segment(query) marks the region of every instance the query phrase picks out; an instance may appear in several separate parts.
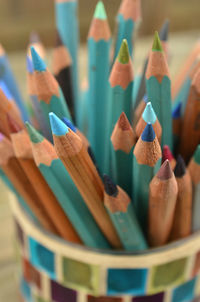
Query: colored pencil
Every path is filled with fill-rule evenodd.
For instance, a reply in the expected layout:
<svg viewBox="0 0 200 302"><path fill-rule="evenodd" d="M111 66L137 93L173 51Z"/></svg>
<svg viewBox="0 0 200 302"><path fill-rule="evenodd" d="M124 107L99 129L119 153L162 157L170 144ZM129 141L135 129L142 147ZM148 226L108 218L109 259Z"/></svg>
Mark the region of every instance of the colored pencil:
<svg viewBox="0 0 200 302"><path fill-rule="evenodd" d="M9 118L11 135L10 135L13 146L14 152L23 170L31 184L37 193L38 196L41 203L61 237L67 240L72 242L81 243L79 237L68 219L61 208L55 196L44 179L42 175L36 165L34 161L29 137L27 133L23 128L22 130Z"/></svg>
<svg viewBox="0 0 200 302"><path fill-rule="evenodd" d="M194 232L200 230L200 221L199 217L200 209L200 145L198 145L193 156L190 161L188 167L192 181L193 189L193 207L192 226L192 231Z"/></svg>
<svg viewBox="0 0 200 302"><path fill-rule="evenodd" d="M137 124L136 129L135 127L136 136L139 138L144 130L144 129L148 123L152 123L151 124L157 137L160 143L162 134L162 129L160 124L155 113L151 104L151 102L148 102L146 105L145 109L140 119Z"/></svg>
<svg viewBox="0 0 200 302"><path fill-rule="evenodd" d="M38 100L37 93L37 88L35 83L34 74L34 69L32 60L28 55L27 57L27 89L32 105L37 121L39 125L39 128L45 137L51 140L52 135L47 122L42 111L42 109Z"/></svg>
<svg viewBox="0 0 200 302"><path fill-rule="evenodd" d="M72 59L72 74L73 80L72 82L73 86L73 90L75 109L76 118L78 123L79 117L79 89L78 66L78 52L79 40L78 21L77 16L78 0L55 0L55 5L56 23L57 29L62 40L64 44L68 49Z"/></svg>
<svg viewBox="0 0 200 302"><path fill-rule="evenodd" d="M148 54L145 60L142 68L140 70L142 71L135 75L133 92L133 96L132 103L133 111L135 111L141 101L144 97L146 93L146 89L145 76L148 63L148 60L149 54ZM169 24L169 20L165 20L163 24L159 33L160 40L164 51L167 57L167 59L169 58L168 49L168 44Z"/></svg>
<svg viewBox="0 0 200 302"><path fill-rule="evenodd" d="M170 240L175 240L183 238L188 236L191 234L192 218L192 186L191 177L187 169L186 168L185 163L182 157L179 155L177 159L177 163L174 172L176 179L178 187L178 192L176 204L173 224L170 236Z"/></svg>
<svg viewBox="0 0 200 302"><path fill-rule="evenodd" d="M121 3L117 17L117 33L115 49L114 60L115 61L120 49L123 39L126 39L129 47L130 54L132 57L133 51L133 36L139 23L141 19L141 5L140 0L122 0Z"/></svg>
<svg viewBox="0 0 200 302"><path fill-rule="evenodd" d="M104 202L105 206L114 225L117 231L123 246L125 250L138 251L147 249L147 244L141 230L137 220L131 200L127 193L119 186L114 184L109 176L105 175L104 178Z"/></svg>
<svg viewBox="0 0 200 302"><path fill-rule="evenodd" d="M16 113L16 108L9 100L4 93L2 89L0 89L0 130L5 136L9 138L9 128L7 118L7 116L8 112L10 116L22 127L23 127L23 123L20 116L19 115L17 111Z"/></svg>
<svg viewBox="0 0 200 302"><path fill-rule="evenodd" d="M17 84L13 73L11 69L10 64L6 55L5 51L0 43L0 65L1 75L0 73L1 80L3 80L8 88L14 99L19 108L22 115L22 117L24 121L29 120L27 110L22 99L22 97L18 88L18 84Z"/></svg>
<svg viewBox="0 0 200 302"><path fill-rule="evenodd" d="M148 211L149 189L149 185L152 179L157 172L160 167L161 161L161 149L159 143L152 126L149 122L145 128L136 144L133 152L134 156L133 165L133 176L132 193L132 197L135 208L136 213L139 222L144 232L146 232L148 223Z"/></svg>
<svg viewBox="0 0 200 302"><path fill-rule="evenodd" d="M63 43L60 37L58 32L56 32L56 44L53 50L52 61L52 67L53 73L61 88L73 119L74 121L74 101L72 77L72 60L69 52L65 45Z"/></svg>
<svg viewBox="0 0 200 302"><path fill-rule="evenodd" d="M107 18L103 3L100 0L97 4L92 22L90 26L88 37L88 77L89 81L88 102L89 115L88 116L88 137L92 147L95 153L97 162L100 168L104 169L105 145L105 131L102 131L103 123L102 116L106 116L107 112L108 102L108 86L110 50L111 42L111 34L107 19Z"/></svg>
<svg viewBox="0 0 200 302"><path fill-rule="evenodd" d="M12 183L15 189L19 194L27 203L43 227L47 230L55 234L59 234L52 223L50 219L39 202L38 197L31 184L25 174L14 154L14 151L11 143L4 135L0 134L0 167L7 177Z"/></svg>
<svg viewBox="0 0 200 302"><path fill-rule="evenodd" d="M112 246L117 248L121 247L121 243L105 209L103 203L103 184L95 167L83 143L80 138L59 119L55 114L51 113L50 118L55 148L57 153L77 187L85 202L101 230Z"/></svg>
<svg viewBox="0 0 200 302"><path fill-rule="evenodd" d="M181 101L179 104L178 102L176 106L173 110L172 112L172 116L173 134L173 147L175 151L176 151L180 142L180 139L182 127L182 118L181 113L182 105L183 105Z"/></svg>
<svg viewBox="0 0 200 302"><path fill-rule="evenodd" d="M111 140L112 144L111 153L111 165L112 177L119 186L128 193L130 197L132 193L131 186L132 188L132 164L133 156L131 150L135 144L136 138L132 128L124 112L122 112L116 124L112 133Z"/></svg>
<svg viewBox="0 0 200 302"><path fill-rule="evenodd" d="M187 163L188 161L194 152L200 140L200 106L199 102L200 92L199 88L200 74L200 69L195 75L192 82L186 107L185 113L183 119L181 134L180 139L179 151L184 158Z"/></svg>
<svg viewBox="0 0 200 302"><path fill-rule="evenodd" d="M167 160L168 160L171 166L172 171L173 171L176 165L176 160L173 155L168 145L164 145L163 147L162 156L162 163L163 163Z"/></svg>
<svg viewBox="0 0 200 302"><path fill-rule="evenodd" d="M26 123L26 124L31 142L34 159L37 166L51 189L55 195L60 205L67 216L71 222L78 234L85 245L96 248L109 248L109 245L107 241L100 231L88 209L85 204L79 192L61 161L58 157L52 144L49 142L34 129L30 124Z"/></svg>
<svg viewBox="0 0 200 302"><path fill-rule="evenodd" d="M152 48L150 54L146 74L146 82L147 94L148 98L151 102L158 119L161 125L162 129L162 146L166 144L172 149L173 145L172 144L172 121L171 110L172 112L171 105L171 83L170 79L169 70L165 54L163 51L159 37L156 31Z"/></svg>
<svg viewBox="0 0 200 302"><path fill-rule="evenodd" d="M44 116L50 128L48 113L53 112L61 118L66 117L71 120L71 117L61 89L58 83L51 73L48 70L44 62L36 52L32 46L31 51L34 69L34 79L36 87L37 95L38 100Z"/></svg>
<svg viewBox="0 0 200 302"><path fill-rule="evenodd" d="M32 31L29 37L29 41L28 50L27 52L28 56L31 56L30 47L33 46L34 48L43 60L44 58L45 60L46 52L46 51L42 42L41 41L39 36L37 32L33 31Z"/></svg>
<svg viewBox="0 0 200 302"><path fill-rule="evenodd" d="M187 76L190 69L197 57L199 56L200 52L200 40L198 40L195 44L188 56L184 63L180 69L173 82L172 89L172 99L176 99L175 98L182 85L185 80L186 76Z"/></svg>
<svg viewBox="0 0 200 302"><path fill-rule="evenodd" d="M163 245L168 241L169 237L172 227L173 223L176 204L178 189L177 183L175 177L168 160L166 160L162 165L160 169L156 175L155 175L150 184L149 195L149 213L148 236L150 246L154 247Z"/></svg>

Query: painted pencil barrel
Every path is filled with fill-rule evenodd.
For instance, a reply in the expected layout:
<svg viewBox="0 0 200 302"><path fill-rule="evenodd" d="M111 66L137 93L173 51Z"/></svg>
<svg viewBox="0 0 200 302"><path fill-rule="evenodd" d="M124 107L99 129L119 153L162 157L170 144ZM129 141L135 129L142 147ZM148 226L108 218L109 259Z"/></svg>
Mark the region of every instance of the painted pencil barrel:
<svg viewBox="0 0 200 302"><path fill-rule="evenodd" d="M187 238L161 248L153 249L146 253L139 252L136 256L129 252L112 252L106 253L99 250L85 248L70 244L45 232L29 219L14 199L12 201L12 208L15 219L19 246L22 251L23 275L22 289L26 301L32 296L38 301L45 300L48 296L48 301L63 301L64 298L74 302L78 302L79 297L85 302L99 301L122 302L127 301L127 295L135 302L152 300L157 302L171 301L169 302L185 301L186 297L190 302L200 294L200 290L198 286L199 274L199 264L200 234L199 232ZM34 275L29 273L34 271Z"/></svg>

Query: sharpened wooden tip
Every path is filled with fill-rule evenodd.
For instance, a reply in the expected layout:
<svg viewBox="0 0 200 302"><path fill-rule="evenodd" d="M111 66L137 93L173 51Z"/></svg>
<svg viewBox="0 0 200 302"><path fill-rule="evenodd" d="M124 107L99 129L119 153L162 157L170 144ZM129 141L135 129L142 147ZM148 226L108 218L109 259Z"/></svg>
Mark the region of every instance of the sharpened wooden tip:
<svg viewBox="0 0 200 302"><path fill-rule="evenodd" d="M30 47L31 50L32 60L34 68L34 70L39 72L46 71L46 65L45 63L39 55L33 46Z"/></svg>
<svg viewBox="0 0 200 302"><path fill-rule="evenodd" d="M181 155L178 155L177 160L177 161L174 171L175 177L180 178L184 175L185 175L186 171L186 166L184 160Z"/></svg>
<svg viewBox="0 0 200 302"><path fill-rule="evenodd" d="M99 1L96 6L94 14L94 18L96 19L105 20L107 19L107 17L104 5L102 1Z"/></svg>
<svg viewBox="0 0 200 302"><path fill-rule="evenodd" d="M129 130L131 127L131 126L125 113L123 112L122 112L118 120L118 127L123 131Z"/></svg>
<svg viewBox="0 0 200 302"><path fill-rule="evenodd" d="M22 130L22 127L10 116L11 115L7 113L7 118L9 129L10 134L17 133Z"/></svg>
<svg viewBox="0 0 200 302"><path fill-rule="evenodd" d="M170 179L173 175L173 174L170 163L169 164L169 160L166 160L162 165L157 174L157 178L162 179L160 180L165 180Z"/></svg>
<svg viewBox="0 0 200 302"><path fill-rule="evenodd" d="M194 154L194 158L193 156L195 162L200 165L200 145L198 145Z"/></svg>
<svg viewBox="0 0 200 302"><path fill-rule="evenodd" d="M123 39L119 52L118 57L117 57L119 62L122 64L127 64L129 61L130 56L129 53L128 44L126 39Z"/></svg>
<svg viewBox="0 0 200 302"><path fill-rule="evenodd" d="M153 142L155 138L155 133L153 128L151 124L152 123L148 123L145 128L141 136L142 141L149 142Z"/></svg>
<svg viewBox="0 0 200 302"><path fill-rule="evenodd" d="M163 150L163 155L162 153L163 161L164 162L165 160L169 160L169 161L174 159L174 158L168 145L164 145Z"/></svg>
<svg viewBox="0 0 200 302"><path fill-rule="evenodd" d="M163 52L163 50L159 36L158 32L156 30L154 37L153 45L152 47L152 51L158 51Z"/></svg>
<svg viewBox="0 0 200 302"><path fill-rule="evenodd" d="M44 139L44 137L40 134L38 133L40 132L36 131L36 129L32 126L31 125L29 122L25 122L26 127L30 138L31 142L35 143L39 143L43 141Z"/></svg>
<svg viewBox="0 0 200 302"><path fill-rule="evenodd" d="M63 121L59 119L55 114L51 112L50 114L49 112L49 116L51 128L53 134L57 136L62 136L66 134L67 132L68 134L68 128Z"/></svg>
<svg viewBox="0 0 200 302"><path fill-rule="evenodd" d="M169 28L169 23L170 23L168 19L166 20L165 21L159 33L160 40L166 42L168 40Z"/></svg>
<svg viewBox="0 0 200 302"><path fill-rule="evenodd" d="M108 196L116 197L118 193L118 189L116 185L108 175L104 175L103 178L104 182L104 186L106 194L110 195Z"/></svg>

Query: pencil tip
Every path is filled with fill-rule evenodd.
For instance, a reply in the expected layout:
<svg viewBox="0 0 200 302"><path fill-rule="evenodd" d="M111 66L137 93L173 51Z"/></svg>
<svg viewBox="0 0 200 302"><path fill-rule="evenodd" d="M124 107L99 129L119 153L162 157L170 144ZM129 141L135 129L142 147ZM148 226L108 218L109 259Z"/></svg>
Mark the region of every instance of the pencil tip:
<svg viewBox="0 0 200 302"><path fill-rule="evenodd" d="M46 71L46 65L45 63L36 51L34 47L32 45L30 48L31 50L32 60L34 68L34 70L39 71L39 72Z"/></svg>
<svg viewBox="0 0 200 302"><path fill-rule="evenodd" d="M96 19L105 20L107 19L107 17L104 5L102 1L99 1L96 6L94 14L94 18Z"/></svg>
<svg viewBox="0 0 200 302"><path fill-rule="evenodd" d="M129 130L130 128L131 127L127 117L125 113L123 112L122 112L119 118L117 124L118 122L118 127L123 131Z"/></svg>
<svg viewBox="0 0 200 302"><path fill-rule="evenodd" d="M152 47L152 51L158 51L162 52L163 51L160 39L157 31L156 30L154 37L153 46Z"/></svg>
<svg viewBox="0 0 200 302"><path fill-rule="evenodd" d="M118 55L118 61L123 64L127 64L129 61L130 56L129 53L128 44L126 39L123 39Z"/></svg>
<svg viewBox="0 0 200 302"><path fill-rule="evenodd" d="M108 175L104 175L103 178L104 183L104 187L106 194L110 195L108 196L116 197L118 193L118 189L116 185Z"/></svg>
<svg viewBox="0 0 200 302"><path fill-rule="evenodd" d="M162 26L162 27L159 33L160 40L166 42L168 40L169 28L169 23L170 23L168 19L166 19L163 25Z"/></svg>
<svg viewBox="0 0 200 302"><path fill-rule="evenodd" d="M28 54L26 57L26 63L27 71L32 74L34 71L33 63L32 60Z"/></svg>
<svg viewBox="0 0 200 302"><path fill-rule="evenodd" d="M65 124L66 125L68 125L66 126L72 130L72 131L76 133L77 130L73 123L68 119L65 117L63 117L62 120Z"/></svg>
<svg viewBox="0 0 200 302"><path fill-rule="evenodd" d="M11 117L9 113L7 113L7 118L10 135L11 134L17 133L22 130L22 126L21 128L18 123Z"/></svg>
<svg viewBox="0 0 200 302"><path fill-rule="evenodd" d="M57 136L62 136L66 134L67 132L68 134L68 128L62 120L58 118L55 114L51 112L50 114L49 112L49 116L51 128L53 134Z"/></svg>
<svg viewBox="0 0 200 302"><path fill-rule="evenodd" d="M157 118L154 110L152 106L151 102L149 102L147 103L142 115L143 120L147 123L155 124L154 123L156 122Z"/></svg>
<svg viewBox="0 0 200 302"><path fill-rule="evenodd" d="M193 156L195 162L200 165L200 144L199 144L196 149L194 154L194 158Z"/></svg>
<svg viewBox="0 0 200 302"><path fill-rule="evenodd" d="M157 177L162 180L166 180L171 178L173 174L170 163L169 164L169 160L165 160L165 161L161 166L157 174Z"/></svg>
<svg viewBox="0 0 200 302"><path fill-rule="evenodd" d="M44 139L44 138L31 124L27 121L26 120L25 125L27 130L30 138L31 142L35 143L39 143L43 141Z"/></svg>
<svg viewBox="0 0 200 302"><path fill-rule="evenodd" d="M165 160L169 160L169 161L174 159L174 158L170 149L168 145L164 145L163 148L162 159L163 163Z"/></svg>
<svg viewBox="0 0 200 302"><path fill-rule="evenodd" d="M33 31L30 33L29 40L31 44L40 42L40 39L38 33L34 31Z"/></svg>
<svg viewBox="0 0 200 302"><path fill-rule="evenodd" d="M148 123L144 129L142 134L141 137L142 141L149 142L153 142L155 138L155 133L153 128L151 124L152 123Z"/></svg>
<svg viewBox="0 0 200 302"><path fill-rule="evenodd" d="M177 161L174 171L175 176L178 178L182 177L186 172L186 166L184 160L181 155L178 155L177 160Z"/></svg>
<svg viewBox="0 0 200 302"><path fill-rule="evenodd" d="M180 101L175 107L173 111L172 110L172 115L173 119L177 119L181 117L181 110L182 104Z"/></svg>

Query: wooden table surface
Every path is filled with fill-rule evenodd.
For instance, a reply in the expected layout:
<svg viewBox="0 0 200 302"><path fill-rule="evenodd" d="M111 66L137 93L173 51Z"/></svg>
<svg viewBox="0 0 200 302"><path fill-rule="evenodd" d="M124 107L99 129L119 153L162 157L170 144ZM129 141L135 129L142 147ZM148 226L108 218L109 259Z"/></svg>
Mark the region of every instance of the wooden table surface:
<svg viewBox="0 0 200 302"><path fill-rule="evenodd" d="M9 200L12 196L0 181L0 302L18 302L20 301L18 289L18 281L19 267L17 263L16 249L16 245L12 220L11 210L9 206ZM173 78L176 72L183 62L186 55L192 47L194 43L199 37L199 32L186 32L188 33L172 34L170 36L170 51L171 55L170 60L170 67L172 78ZM9 58L15 74L24 96L24 99L26 96L26 88L24 83L26 82L25 68L26 60L25 52L9 54ZM152 37L139 39L136 44L134 67L135 73L141 65L152 42ZM87 68L86 47L81 47L80 60L81 79L83 79L86 73ZM51 51L48 51L48 62L50 57Z"/></svg>

